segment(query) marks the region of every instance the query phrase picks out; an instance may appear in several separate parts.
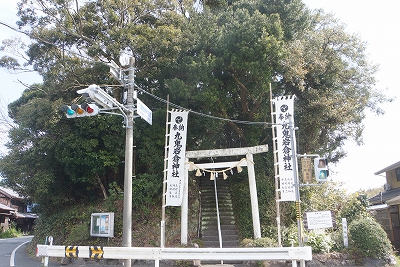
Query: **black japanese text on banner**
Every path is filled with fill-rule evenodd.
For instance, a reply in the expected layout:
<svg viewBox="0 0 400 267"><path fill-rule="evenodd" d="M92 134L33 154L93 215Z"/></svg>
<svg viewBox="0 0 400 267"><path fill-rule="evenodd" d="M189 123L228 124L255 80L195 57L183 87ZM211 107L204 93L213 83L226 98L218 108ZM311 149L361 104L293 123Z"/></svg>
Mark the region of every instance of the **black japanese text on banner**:
<svg viewBox="0 0 400 267"><path fill-rule="evenodd" d="M290 97L281 97L274 99L276 114L277 129L277 145L279 165L279 173L281 200L284 201L296 201L295 185L295 178L294 180L295 173L293 161L297 159L293 155L292 147L296 147L295 136L291 136L292 131L290 129L294 124L294 97L288 96ZM291 117L292 125L289 125L289 118Z"/></svg>
<svg viewBox="0 0 400 267"><path fill-rule="evenodd" d="M183 186L183 182L185 170L184 166L185 166L186 141L187 131L187 125L188 111L171 111L171 119L169 141L168 159L167 180L166 206L180 206L182 202Z"/></svg>

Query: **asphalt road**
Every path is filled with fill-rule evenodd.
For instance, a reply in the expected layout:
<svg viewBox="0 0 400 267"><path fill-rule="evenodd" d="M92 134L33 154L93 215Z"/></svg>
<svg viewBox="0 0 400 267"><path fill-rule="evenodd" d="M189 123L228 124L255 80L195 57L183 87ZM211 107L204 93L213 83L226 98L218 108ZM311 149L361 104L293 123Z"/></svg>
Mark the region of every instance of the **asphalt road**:
<svg viewBox="0 0 400 267"><path fill-rule="evenodd" d="M26 250L28 244L32 240L33 236L23 236L25 237L10 238L4 239L0 239L0 267L43 267L42 258L33 258L29 256ZM67 265L62 265L59 263L49 261L48 266L52 267L71 266L78 267L86 266L117 267L122 265L113 265L118 263L108 265L103 261L98 262L92 261L86 261L82 260L77 260ZM133 261L131 266L135 265L135 267L153 267L155 263L145 264L138 262Z"/></svg>
<svg viewBox="0 0 400 267"><path fill-rule="evenodd" d="M36 263L34 260L33 262L29 261L29 257L25 251L26 246L31 240L33 236L27 236L23 237L3 239L0 239L0 267L21 266L41 266L41 262L39 261ZM25 253L20 253L23 251Z"/></svg>
<svg viewBox="0 0 400 267"><path fill-rule="evenodd" d="M25 237L10 238L4 239L0 239L0 267L39 267L43 266L40 258L33 258L28 255L26 251L26 247L31 240L33 236L23 236ZM58 267L63 265L54 263L50 262L48 266L51 267Z"/></svg>

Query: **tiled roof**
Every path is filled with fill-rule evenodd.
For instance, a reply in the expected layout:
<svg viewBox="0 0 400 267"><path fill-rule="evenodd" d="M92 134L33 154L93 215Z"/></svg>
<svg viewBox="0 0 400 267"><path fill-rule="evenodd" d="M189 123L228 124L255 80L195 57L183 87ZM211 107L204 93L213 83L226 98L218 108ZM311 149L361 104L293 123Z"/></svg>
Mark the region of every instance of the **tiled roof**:
<svg viewBox="0 0 400 267"><path fill-rule="evenodd" d="M0 211L14 211L16 210L10 207L0 203Z"/></svg>
<svg viewBox="0 0 400 267"><path fill-rule="evenodd" d="M2 193L10 198L22 199L25 197L23 197L13 190L9 188L1 187L0 185L0 193Z"/></svg>
<svg viewBox="0 0 400 267"><path fill-rule="evenodd" d="M17 218L33 219L37 219L39 217L35 214L27 213L23 213L17 212L13 215Z"/></svg>
<svg viewBox="0 0 400 267"><path fill-rule="evenodd" d="M381 192L378 194L368 199L371 206L374 205L384 204L388 202L386 201L392 202L394 198L399 197L400 195L400 188L397 188L393 189Z"/></svg>

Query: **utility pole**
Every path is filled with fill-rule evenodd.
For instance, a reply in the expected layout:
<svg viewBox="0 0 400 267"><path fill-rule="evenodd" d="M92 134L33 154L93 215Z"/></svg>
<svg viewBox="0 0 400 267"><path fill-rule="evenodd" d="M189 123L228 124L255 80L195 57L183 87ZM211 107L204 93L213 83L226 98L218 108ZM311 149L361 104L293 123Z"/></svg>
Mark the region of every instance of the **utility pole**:
<svg viewBox="0 0 400 267"><path fill-rule="evenodd" d="M277 224L278 240L278 246L280 247L282 246L281 237L280 209L279 194L279 180L278 175L279 173L277 153L276 154L277 149L276 132L275 128L273 127L272 128L273 146L274 168L275 189L276 207L276 220ZM269 85L270 95L270 102L271 118L271 122L273 126L275 123L275 120L272 112L273 110L273 103L272 99L273 99L271 82Z"/></svg>
<svg viewBox="0 0 400 267"><path fill-rule="evenodd" d="M97 115L98 113L122 115L124 119L126 130L125 161L124 184L123 223L122 247L132 247L132 189L133 167L133 127L135 115L134 114L136 110L138 115L144 119L150 124L152 124L152 112L146 105L137 98L137 93L134 89L135 67L135 57L125 57L121 54L120 61L121 65L129 67L128 78L126 82L124 71L115 62L111 61L110 68L110 72L127 90L127 94L126 105L121 104L114 98L109 95L97 85L93 84L87 88L76 91L97 104L91 104L73 105L69 106L65 105L62 108L67 118L71 118ZM131 259L124 260L124 266L131 267ZM113 112L116 108L120 113ZM135 99L138 105L135 106ZM100 110L97 105L103 108Z"/></svg>
<svg viewBox="0 0 400 267"><path fill-rule="evenodd" d="M297 157L295 139L294 140L295 129L292 117L290 114L289 119L289 124L291 139L291 148L293 161L294 179L295 194L296 202L295 200L296 210L296 215L298 230L298 238L299 246L302 247L303 245L302 229L301 222L301 209L300 194L299 185L300 187L298 175Z"/></svg>
<svg viewBox="0 0 400 267"><path fill-rule="evenodd" d="M122 247L132 247L132 197L133 155L133 134L134 112L134 82L135 58L130 56L129 61L128 87L127 102L126 108L130 111L127 112L126 135L125 158L124 186L124 195L123 218L123 234ZM131 267L131 259L127 259L123 261L125 267Z"/></svg>

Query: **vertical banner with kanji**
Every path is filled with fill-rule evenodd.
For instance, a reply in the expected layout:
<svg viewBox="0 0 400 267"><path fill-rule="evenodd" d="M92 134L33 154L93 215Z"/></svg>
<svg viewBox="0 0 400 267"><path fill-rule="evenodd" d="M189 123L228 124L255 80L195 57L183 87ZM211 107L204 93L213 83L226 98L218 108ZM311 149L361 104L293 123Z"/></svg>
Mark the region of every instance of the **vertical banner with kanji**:
<svg viewBox="0 0 400 267"><path fill-rule="evenodd" d="M186 143L187 129L187 125L188 111L171 111L171 119L169 140L168 155L167 182L166 199L166 206L180 206L182 202L183 187L183 183L185 168L184 169L185 163Z"/></svg>
<svg viewBox="0 0 400 267"><path fill-rule="evenodd" d="M296 146L295 136L292 136L293 131L289 128L294 126L294 96L286 96L274 99L276 119L275 121L278 125L276 131L279 169L280 199L282 201L296 201L295 178L295 163L296 157L292 156L296 153L293 150Z"/></svg>

